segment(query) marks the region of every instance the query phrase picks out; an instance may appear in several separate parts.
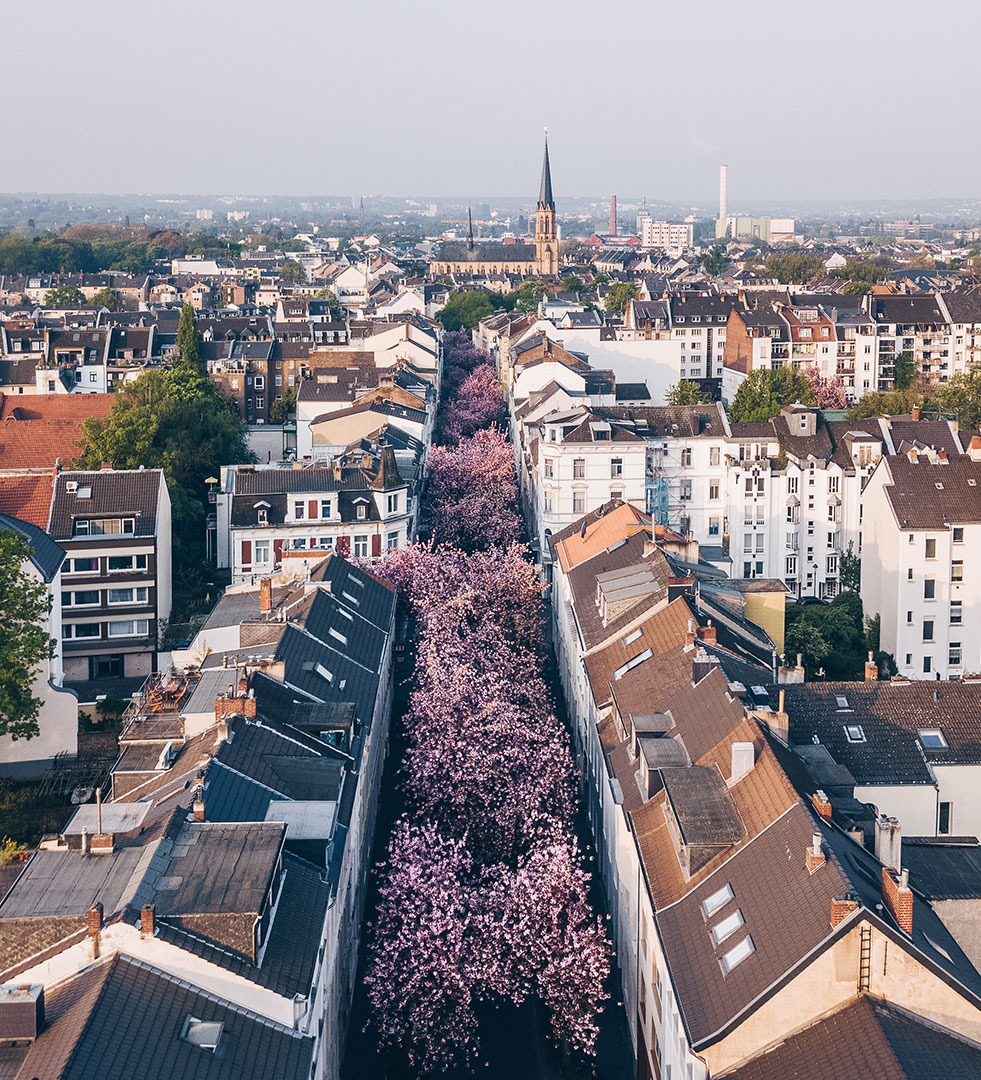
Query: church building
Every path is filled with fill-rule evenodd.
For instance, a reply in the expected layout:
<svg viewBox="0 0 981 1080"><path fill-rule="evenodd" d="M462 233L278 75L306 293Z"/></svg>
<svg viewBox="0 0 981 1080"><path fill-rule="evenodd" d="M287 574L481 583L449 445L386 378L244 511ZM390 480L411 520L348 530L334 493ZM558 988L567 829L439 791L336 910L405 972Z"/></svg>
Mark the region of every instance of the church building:
<svg viewBox="0 0 981 1080"><path fill-rule="evenodd" d="M468 233L466 242L444 242L437 257L430 266L433 277L447 274L475 276L490 274L515 274L523 276L555 276L559 269L559 245L546 137L539 199L536 207L534 239L527 243L474 242L472 222L468 211Z"/></svg>

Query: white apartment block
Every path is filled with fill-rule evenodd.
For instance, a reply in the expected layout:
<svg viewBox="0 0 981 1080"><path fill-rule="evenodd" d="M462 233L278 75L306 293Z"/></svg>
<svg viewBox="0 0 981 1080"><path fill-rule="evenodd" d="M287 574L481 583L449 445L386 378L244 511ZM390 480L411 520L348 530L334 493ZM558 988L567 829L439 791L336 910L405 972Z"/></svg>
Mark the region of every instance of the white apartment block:
<svg viewBox="0 0 981 1080"><path fill-rule="evenodd" d="M641 245L645 247L662 249L670 253L679 253L691 249L694 245L693 224L675 223L647 219L642 222L641 233Z"/></svg>

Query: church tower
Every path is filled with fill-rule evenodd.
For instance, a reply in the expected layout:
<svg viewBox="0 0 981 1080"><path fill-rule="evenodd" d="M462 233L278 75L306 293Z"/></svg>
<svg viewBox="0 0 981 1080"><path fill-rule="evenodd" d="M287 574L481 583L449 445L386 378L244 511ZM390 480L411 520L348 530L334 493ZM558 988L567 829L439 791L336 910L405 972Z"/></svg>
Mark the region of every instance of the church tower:
<svg viewBox="0 0 981 1080"><path fill-rule="evenodd" d="M537 273L544 276L552 276L558 274L559 264L559 257L555 207L552 190L547 140L546 132L543 165L539 198L536 210L534 243L536 250Z"/></svg>

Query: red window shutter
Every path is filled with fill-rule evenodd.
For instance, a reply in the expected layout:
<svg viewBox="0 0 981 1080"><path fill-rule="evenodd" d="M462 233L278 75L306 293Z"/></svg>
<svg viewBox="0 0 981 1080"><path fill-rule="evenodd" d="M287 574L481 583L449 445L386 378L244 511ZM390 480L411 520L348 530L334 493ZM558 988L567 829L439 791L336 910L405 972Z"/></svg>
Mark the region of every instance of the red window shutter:
<svg viewBox="0 0 981 1080"><path fill-rule="evenodd" d="M309 537L309 547L312 549L317 547L318 542L316 537Z"/></svg>
<svg viewBox="0 0 981 1080"><path fill-rule="evenodd" d="M274 553L274 565L279 566L282 559L283 539L274 539L273 545Z"/></svg>
<svg viewBox="0 0 981 1080"><path fill-rule="evenodd" d="M350 554L351 542L349 536L340 536L337 540L337 553L345 558Z"/></svg>
<svg viewBox="0 0 981 1080"><path fill-rule="evenodd" d="M249 540L242 540L242 562L244 567L251 566L252 560L252 542Z"/></svg>
<svg viewBox="0 0 981 1080"><path fill-rule="evenodd" d="M381 555L381 538L380 534L376 533L371 536L371 553L373 557L377 557Z"/></svg>
<svg viewBox="0 0 981 1080"><path fill-rule="evenodd" d="M318 500L309 500L308 505L308 517L315 520L318 516Z"/></svg>

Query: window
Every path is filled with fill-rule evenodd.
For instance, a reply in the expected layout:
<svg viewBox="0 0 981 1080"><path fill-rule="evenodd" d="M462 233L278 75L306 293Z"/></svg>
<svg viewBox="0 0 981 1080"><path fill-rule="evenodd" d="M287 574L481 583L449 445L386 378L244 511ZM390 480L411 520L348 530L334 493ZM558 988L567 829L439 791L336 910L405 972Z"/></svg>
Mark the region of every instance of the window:
<svg viewBox="0 0 981 1080"><path fill-rule="evenodd" d="M829 575L837 575L838 571L838 557L836 554L827 556L826 561L826 573Z"/></svg>
<svg viewBox="0 0 981 1080"><path fill-rule="evenodd" d="M617 478L623 476L623 462L622 458L612 458L610 466L610 472L611 478Z"/></svg>
<svg viewBox="0 0 981 1080"><path fill-rule="evenodd" d="M334 542L334 538L331 536L320 536L317 541L317 545L320 549L333 550Z"/></svg>
<svg viewBox="0 0 981 1080"><path fill-rule="evenodd" d="M99 623L81 623L79 624L68 624L63 627L63 639L70 639L99 638L101 635L101 627Z"/></svg>
<svg viewBox="0 0 981 1080"><path fill-rule="evenodd" d="M585 493L581 491L573 491L573 513L581 514L585 512Z"/></svg>
<svg viewBox="0 0 981 1080"><path fill-rule="evenodd" d="M952 803L949 801L939 802L938 823L938 835L949 835L951 831L951 815Z"/></svg>
<svg viewBox="0 0 981 1080"><path fill-rule="evenodd" d="M911 566L908 570L908 574L907 574L909 582L910 581L912 581L914 576L914 572L912 567Z"/></svg>
<svg viewBox="0 0 981 1080"><path fill-rule="evenodd" d="M84 557L80 558L76 557L71 559L66 560L65 572L71 574L81 574L98 573L99 569L99 559L96 557Z"/></svg>
<svg viewBox="0 0 981 1080"><path fill-rule="evenodd" d="M263 396L259 396L255 398L255 407L258 411L264 409L265 405L265 400Z"/></svg>
<svg viewBox="0 0 981 1080"><path fill-rule="evenodd" d="M950 618L949 620L951 624L962 624L962 617L963 603L959 600L952 600L950 606Z"/></svg>
<svg viewBox="0 0 981 1080"><path fill-rule="evenodd" d="M294 501L294 520L302 520L304 517L305 509L305 505L303 501Z"/></svg>
<svg viewBox="0 0 981 1080"><path fill-rule="evenodd" d="M919 729L918 734L920 742L924 749L930 749L941 750L946 749L948 745L944 735L940 729Z"/></svg>
<svg viewBox="0 0 981 1080"><path fill-rule="evenodd" d="M143 604L147 603L148 590L144 587L135 587L137 588L114 589L110 589L108 600L109 604L132 604L134 603Z"/></svg>
<svg viewBox="0 0 981 1080"><path fill-rule="evenodd" d="M936 558L936 538L927 538L925 541L925 558L930 559Z"/></svg>
<svg viewBox="0 0 981 1080"><path fill-rule="evenodd" d="M129 637L146 636L148 632L148 620L144 619L138 619L136 620L126 620L111 622L108 623L108 637Z"/></svg>
<svg viewBox="0 0 981 1080"><path fill-rule="evenodd" d="M934 641L934 619L923 619L923 641Z"/></svg>
<svg viewBox="0 0 981 1080"><path fill-rule="evenodd" d="M357 519L361 520L365 520L367 516L367 508L366 504L362 502L357 505L357 509L356 513Z"/></svg>
<svg viewBox="0 0 981 1080"><path fill-rule="evenodd" d="M119 535L124 534L134 534L134 518L101 518L99 519L76 519L73 524L73 536Z"/></svg>
<svg viewBox="0 0 981 1080"><path fill-rule="evenodd" d="M964 527L954 527L952 530L952 542L955 544L962 544L964 541Z"/></svg>
<svg viewBox="0 0 981 1080"><path fill-rule="evenodd" d="M390 514L399 512L399 496L397 493L388 495L387 500L387 512Z"/></svg>
<svg viewBox="0 0 981 1080"><path fill-rule="evenodd" d="M924 599L930 600L935 599L935 579L931 578L926 578L924 581L924 589L923 593Z"/></svg>
<svg viewBox="0 0 981 1080"><path fill-rule="evenodd" d="M906 614L906 621L907 625L913 625L913 610L908 610Z"/></svg>
<svg viewBox="0 0 981 1080"><path fill-rule="evenodd" d="M584 478L585 472L585 459L578 458L573 460L573 478Z"/></svg>
<svg viewBox="0 0 981 1080"><path fill-rule="evenodd" d="M544 461L544 478L554 478L554 460L547 458Z"/></svg>
<svg viewBox="0 0 981 1080"><path fill-rule="evenodd" d="M727 916L711 929L711 934L715 945L719 944L746 923L740 909L738 909Z"/></svg>
<svg viewBox="0 0 981 1080"><path fill-rule="evenodd" d="M862 725L844 725L843 728L846 738L849 743L858 744L867 742Z"/></svg>
<svg viewBox="0 0 981 1080"><path fill-rule="evenodd" d="M960 642L950 642L948 648L948 664L951 666L960 666L962 663L962 647Z"/></svg>
<svg viewBox="0 0 981 1080"><path fill-rule="evenodd" d="M727 884L709 896L701 903L703 914L707 919L723 907L729 900L733 899L734 894L730 884Z"/></svg>
<svg viewBox="0 0 981 1080"><path fill-rule="evenodd" d="M724 973L728 974L755 951L755 946L750 936L747 936L721 957L721 963Z"/></svg>
<svg viewBox="0 0 981 1080"><path fill-rule="evenodd" d="M837 494L839 490L839 476L828 476L828 491L832 494Z"/></svg>
<svg viewBox="0 0 981 1080"><path fill-rule="evenodd" d="M387 533L387 548L391 550L398 548L399 538L399 532L397 531Z"/></svg>
<svg viewBox="0 0 981 1080"><path fill-rule="evenodd" d="M368 536L364 534L354 536L354 555L357 557L366 557L368 554Z"/></svg>
<svg viewBox="0 0 981 1080"><path fill-rule="evenodd" d="M254 385L256 390L263 390L265 386L265 379L263 375L255 375Z"/></svg>
<svg viewBox="0 0 981 1080"><path fill-rule="evenodd" d="M931 673L932 669L932 656L924 656L923 660L922 669L923 673L927 674Z"/></svg>
<svg viewBox="0 0 981 1080"><path fill-rule="evenodd" d="M951 581L954 583L959 583L963 581L964 569L964 564L962 560L953 560L951 568Z"/></svg>
<svg viewBox="0 0 981 1080"><path fill-rule="evenodd" d="M264 508L259 508L257 511L257 523L263 525L268 524L268 511Z"/></svg>
<svg viewBox="0 0 981 1080"><path fill-rule="evenodd" d="M787 480L787 484L788 494L797 494L799 489L799 482L797 477L789 477Z"/></svg>
<svg viewBox="0 0 981 1080"><path fill-rule="evenodd" d="M684 467L690 467L692 462L692 452L690 448L683 448L681 452L681 465Z"/></svg>
<svg viewBox="0 0 981 1080"><path fill-rule="evenodd" d="M181 1033L181 1040L213 1053L217 1050L223 1030L223 1022L205 1022L188 1014Z"/></svg>
<svg viewBox="0 0 981 1080"><path fill-rule="evenodd" d="M720 536L720 517L709 517L708 532L709 536Z"/></svg>
<svg viewBox="0 0 981 1080"><path fill-rule="evenodd" d="M685 480L681 482L680 497L682 501L690 501L692 498L692 480Z"/></svg>
<svg viewBox="0 0 981 1080"><path fill-rule="evenodd" d="M718 482L711 482L709 486L709 500L718 500L720 496L720 486Z"/></svg>
<svg viewBox="0 0 981 1080"><path fill-rule="evenodd" d="M623 646L626 647L636 641L643 635L643 631L641 628L637 628L626 636L622 641Z"/></svg>
<svg viewBox="0 0 981 1080"><path fill-rule="evenodd" d="M720 447L710 447L710 460L709 462L710 466L718 466L720 463Z"/></svg>
<svg viewBox="0 0 981 1080"><path fill-rule="evenodd" d="M100 602L100 594L99 590L77 590L73 592L62 592L62 602L63 606L97 606Z"/></svg>
<svg viewBox="0 0 981 1080"><path fill-rule="evenodd" d="M117 572L122 572L147 569L147 555L110 556L108 558L108 570L110 573Z"/></svg>
<svg viewBox="0 0 981 1080"><path fill-rule="evenodd" d="M267 564L270 560L270 551L271 549L269 540L257 540L254 545L255 549L255 564Z"/></svg>

